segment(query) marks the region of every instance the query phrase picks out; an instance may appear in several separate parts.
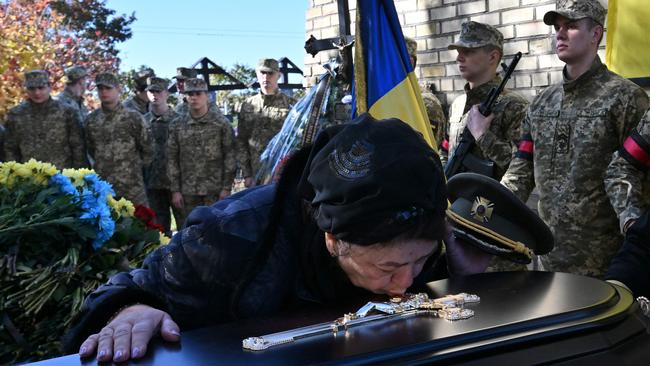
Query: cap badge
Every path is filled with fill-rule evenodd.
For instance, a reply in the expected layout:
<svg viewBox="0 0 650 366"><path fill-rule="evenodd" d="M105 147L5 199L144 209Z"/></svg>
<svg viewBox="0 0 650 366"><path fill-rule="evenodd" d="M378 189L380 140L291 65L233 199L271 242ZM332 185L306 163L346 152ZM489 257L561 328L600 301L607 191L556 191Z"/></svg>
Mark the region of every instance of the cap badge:
<svg viewBox="0 0 650 366"><path fill-rule="evenodd" d="M329 157L329 162L330 168L336 172L340 176L346 179L354 179L366 177L370 171L371 159L374 150L374 146L370 143L363 140L355 142L348 151L341 151L338 149L333 150Z"/></svg>
<svg viewBox="0 0 650 366"><path fill-rule="evenodd" d="M488 223L491 218L494 206L492 202L485 198L478 196L476 196L470 212L470 216L475 220L482 223Z"/></svg>

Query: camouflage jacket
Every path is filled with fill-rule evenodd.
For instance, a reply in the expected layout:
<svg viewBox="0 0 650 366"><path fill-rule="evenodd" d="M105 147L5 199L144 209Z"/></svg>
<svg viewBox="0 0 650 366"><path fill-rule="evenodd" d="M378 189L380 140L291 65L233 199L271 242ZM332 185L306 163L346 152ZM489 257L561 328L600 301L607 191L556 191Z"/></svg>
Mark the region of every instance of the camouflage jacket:
<svg viewBox="0 0 650 366"><path fill-rule="evenodd" d="M525 202L534 186L538 187L540 198L537 208L540 216L551 229L555 238L555 249L547 256L545 265L549 270L570 272L601 277L605 273L608 264L622 241L616 214L609 201L603 180L613 152L619 148L633 127L637 124L648 105L648 97L640 87L608 70L597 56L590 69L575 80L566 80L561 84L549 87L536 97L529 109L522 125L522 138L518 151L501 182Z"/></svg>
<svg viewBox="0 0 650 366"><path fill-rule="evenodd" d="M148 102L143 101L135 95L128 98L128 99L123 102L123 106L126 108L132 109L138 111L142 116L150 111L150 103Z"/></svg>
<svg viewBox="0 0 650 366"><path fill-rule="evenodd" d="M68 88L67 88L57 96L56 100L74 109L79 114L79 118L82 123L87 116L89 112L84 103L83 97L76 97L70 92Z"/></svg>
<svg viewBox="0 0 650 366"><path fill-rule="evenodd" d="M142 115L131 109L118 105L115 110L111 111L100 108L89 115L85 123L85 130L89 155L93 158L95 171L106 180L112 184L117 196L126 198L137 204L147 204L143 176L143 171L151 164L152 154L151 138Z"/></svg>
<svg viewBox="0 0 650 366"><path fill-rule="evenodd" d="M35 104L30 101L23 102L9 111L5 123L6 130L5 135L5 159L9 161L14 160L18 162L24 162L32 158L40 161L53 163L58 169L85 167L87 163L82 131L77 112L71 108L51 98L42 104Z"/></svg>
<svg viewBox="0 0 650 366"><path fill-rule="evenodd" d="M274 95L264 95L261 92L248 98L241 106L239 113L238 126L237 128L238 132L236 143L237 147L237 158L244 177L254 177L260 165L260 156L266 146L273 136L279 132L282 127L284 120L295 102L293 98L282 93L278 90Z"/></svg>
<svg viewBox="0 0 650 366"><path fill-rule="evenodd" d="M152 138L153 146L153 157L152 162L146 175L146 187L150 189L170 189L170 180L167 171L168 160L167 155L168 147L169 127L173 120L180 116L173 109L169 108L166 114L159 116L155 115L152 111L145 114L144 118Z"/></svg>
<svg viewBox="0 0 650 366"><path fill-rule="evenodd" d="M528 101L518 93L504 89L492 109L495 116L488 131L477 141L471 153L482 159L489 159L495 163L497 177L501 177L505 172L511 160L521 133L520 127L525 115ZM491 89L498 86L501 81L501 77L497 75L494 79L473 89L469 89L469 84L465 84L465 94L456 98L450 107L449 122L447 126L448 143L447 150L444 145L441 151L441 159L444 166L447 162L448 156L454 152L458 145L463 131L466 125L467 113L472 106L483 102L487 97Z"/></svg>
<svg viewBox="0 0 650 366"><path fill-rule="evenodd" d="M227 119L217 110L209 110L207 114L197 119L192 118L189 113L181 116L170 125L168 168L172 191L190 195L200 195L217 194L222 190L230 190L235 176L236 164L234 153L234 145L233 130Z"/></svg>
<svg viewBox="0 0 650 366"><path fill-rule="evenodd" d="M629 220L636 219L642 215L646 206L650 205L650 174L646 174L650 166L650 108L626 140L623 147L614 153L612 161L608 167L605 179L605 187L610 197L610 201L614 209L619 216L619 220L621 231Z"/></svg>
<svg viewBox="0 0 650 366"><path fill-rule="evenodd" d="M440 144L444 140L447 126L447 120L444 114L442 106L439 100L433 93L423 90L422 91L422 98L427 111L427 115L437 144Z"/></svg>

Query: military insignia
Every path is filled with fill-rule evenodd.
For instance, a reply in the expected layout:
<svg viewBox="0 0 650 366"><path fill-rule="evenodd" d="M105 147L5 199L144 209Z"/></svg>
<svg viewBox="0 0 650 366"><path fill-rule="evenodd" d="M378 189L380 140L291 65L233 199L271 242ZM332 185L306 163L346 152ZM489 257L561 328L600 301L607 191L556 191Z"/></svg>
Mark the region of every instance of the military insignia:
<svg viewBox="0 0 650 366"><path fill-rule="evenodd" d="M356 179L366 177L370 170L372 155L374 151L373 145L366 141L361 140L356 142L346 151L341 151L337 148L332 151L329 156L329 164L331 169L339 176L346 179Z"/></svg>
<svg viewBox="0 0 650 366"><path fill-rule="evenodd" d="M488 223L491 218L494 206L492 202L485 198L478 196L476 196L470 212L470 216L475 220L482 223Z"/></svg>
<svg viewBox="0 0 650 366"><path fill-rule="evenodd" d="M555 151L559 153L568 153L570 145L570 137L571 129L568 124L562 124L558 123L556 127L555 136Z"/></svg>

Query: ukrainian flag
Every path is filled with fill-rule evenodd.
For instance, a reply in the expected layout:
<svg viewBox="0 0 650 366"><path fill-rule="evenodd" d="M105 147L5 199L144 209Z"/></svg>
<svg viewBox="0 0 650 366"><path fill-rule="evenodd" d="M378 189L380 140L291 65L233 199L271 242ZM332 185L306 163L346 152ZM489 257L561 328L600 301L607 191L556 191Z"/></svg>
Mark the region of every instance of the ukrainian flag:
<svg viewBox="0 0 650 366"><path fill-rule="evenodd" d="M354 82L356 115L367 112L377 119L398 118L407 123L422 134L431 147L437 151L437 143L432 133L418 83L409 56L393 0L357 0L357 10L355 48Z"/></svg>
<svg viewBox="0 0 650 366"><path fill-rule="evenodd" d="M650 35L647 31L647 22L650 17L650 7L647 0L609 0L608 6L606 54L606 63L609 69L626 78L635 78L650 77Z"/></svg>

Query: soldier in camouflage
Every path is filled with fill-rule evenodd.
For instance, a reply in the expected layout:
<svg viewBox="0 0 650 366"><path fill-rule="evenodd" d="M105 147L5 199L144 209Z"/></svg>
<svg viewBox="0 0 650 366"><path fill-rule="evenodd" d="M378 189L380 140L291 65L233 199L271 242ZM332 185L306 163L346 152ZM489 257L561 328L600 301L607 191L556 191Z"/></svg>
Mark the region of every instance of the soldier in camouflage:
<svg viewBox="0 0 650 366"><path fill-rule="evenodd" d="M193 78L197 78L197 71L194 69L183 67L179 67L177 70L177 74L174 78L176 79L176 87L178 91L178 102L176 106L175 111L179 114L183 115L188 113L189 109L187 101L185 94L184 84L186 79Z"/></svg>
<svg viewBox="0 0 650 366"><path fill-rule="evenodd" d="M147 196L150 206L156 214L158 223L164 227L166 233L171 237L171 218L170 211L172 211L177 222L181 220L180 211L171 204L171 185L167 170L168 160L167 156L169 129L171 122L180 116L167 105L169 80L152 76L147 82L147 90L151 104L151 111L145 114L144 118L153 141L153 159L145 178Z"/></svg>
<svg viewBox="0 0 650 366"><path fill-rule="evenodd" d="M177 221L177 227L181 227L191 210L200 205L209 205L230 195L231 189L235 175L236 165L234 153L234 144L233 131L229 122L217 108L209 109L208 102L207 85L204 80L196 78L186 79L184 85L189 107L189 112L174 120L170 127L168 158L168 171L170 179L172 195L172 204L178 209L182 211L182 219Z"/></svg>
<svg viewBox="0 0 650 366"><path fill-rule="evenodd" d="M620 149L614 153L612 160L607 169L605 180L605 187L610 197L610 201L619 218L621 231L624 235L627 230L643 213L646 207L650 206L650 188L647 184L650 177L647 173L650 167L650 111L648 109L637 126L627 138Z"/></svg>
<svg viewBox="0 0 650 366"><path fill-rule="evenodd" d="M552 230L556 244L554 250L541 260L546 269L602 277L610 261L622 242L617 215L609 200L617 200L615 193L605 189L604 179L607 167L612 157L612 151L619 149L648 106L648 97L640 87L608 70L600 61L597 51L602 36L606 11L597 0L557 0L556 11L547 12L544 17L544 23L554 26L556 33L556 51L560 60L566 63L563 71L564 81L548 88L538 95L529 108L522 126L522 137L518 150L501 182L525 202L533 188L537 186L540 196L537 212ZM478 111L471 110L470 117L477 124L489 123L492 117L483 118ZM614 207L623 207L618 202Z"/></svg>
<svg viewBox="0 0 650 366"><path fill-rule="evenodd" d="M32 158L45 162L50 162L60 169L86 167L87 162L81 126L77 112L73 109L55 100L50 96L51 88L47 72L40 70L25 73L26 100L15 107L9 110L5 123L5 160L10 161L24 162Z"/></svg>
<svg viewBox="0 0 650 366"><path fill-rule="evenodd" d="M66 86L64 90L55 98L60 102L74 109L78 113L80 122L84 121L88 114L88 110L84 102L84 95L87 89L87 80L88 72L83 66L74 66L65 70L65 80Z"/></svg>
<svg viewBox="0 0 650 366"><path fill-rule="evenodd" d="M495 173L497 181L504 174L512 158L512 154L516 151L516 144L520 136L520 126L525 114L528 103L526 99L518 93L504 89L493 108L495 119L488 129L481 129L467 123L467 113L473 105L477 105L486 100L491 89L498 86L502 80L497 73L503 53L503 35L495 28L486 24L471 21L463 23L458 42L452 44L447 47L458 51L457 61L461 75L467 82L464 88L465 93L454 100L450 108L449 117L446 134L448 138L443 140L441 147L441 157L443 165L447 163L449 155L453 154L460 141L463 130L467 126L475 139L476 144L470 153L481 159L492 160L495 164Z"/></svg>
<svg viewBox="0 0 650 366"><path fill-rule="evenodd" d="M421 87L421 94L427 113L428 118L432 129L433 135L436 139L436 143L439 144L443 141L447 122L443 110L442 106L439 100L428 87ZM417 41L409 37L405 37L408 52L414 68L417 64Z"/></svg>
<svg viewBox="0 0 650 366"><path fill-rule="evenodd" d="M296 100L282 93L277 85L281 75L277 60L268 58L259 60L256 70L257 79L260 85L260 92L248 98L240 107L237 131L237 159L243 175L245 187L250 187L256 184L255 180L256 174L260 166L260 156L273 136L279 132L290 109Z"/></svg>
<svg viewBox="0 0 650 366"><path fill-rule="evenodd" d="M142 115L144 115L149 112L150 108L150 103L147 92L147 79L156 75L152 69L145 69L138 72L134 80L135 86L134 95L133 95L123 102L124 107L135 110Z"/></svg>
<svg viewBox="0 0 650 366"><path fill-rule="evenodd" d="M98 96L101 102L101 107L90 114L85 122L85 128L88 152L94 161L93 168L99 175L112 184L117 196L126 198L134 203L148 206L143 175L143 171L148 168L152 158L152 149L151 140L144 119L140 113L125 107L120 103L121 85L116 75L109 73L99 73L95 79Z"/></svg>

